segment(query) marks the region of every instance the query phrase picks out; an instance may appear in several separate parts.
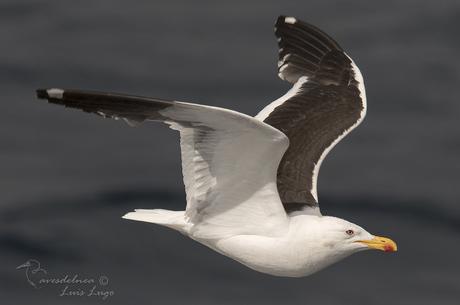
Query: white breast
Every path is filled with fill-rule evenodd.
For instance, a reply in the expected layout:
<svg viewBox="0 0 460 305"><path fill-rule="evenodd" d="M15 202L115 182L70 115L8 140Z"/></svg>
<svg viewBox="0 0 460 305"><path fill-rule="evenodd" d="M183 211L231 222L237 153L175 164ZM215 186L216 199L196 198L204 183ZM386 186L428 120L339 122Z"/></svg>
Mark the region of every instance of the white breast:
<svg viewBox="0 0 460 305"><path fill-rule="evenodd" d="M254 235L239 235L213 242L205 241L198 241L227 256L257 271L277 276L295 277L299 277L308 275L318 271L343 258L335 253L321 236L321 217L310 215L299 215L291 218L290 229L286 235L278 237L269 237Z"/></svg>

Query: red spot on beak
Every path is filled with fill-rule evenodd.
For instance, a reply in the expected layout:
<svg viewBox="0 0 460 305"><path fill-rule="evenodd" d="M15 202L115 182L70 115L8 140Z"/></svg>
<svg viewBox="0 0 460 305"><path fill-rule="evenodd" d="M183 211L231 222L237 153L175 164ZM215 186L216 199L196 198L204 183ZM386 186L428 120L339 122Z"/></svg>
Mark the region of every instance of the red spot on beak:
<svg viewBox="0 0 460 305"><path fill-rule="evenodd" d="M384 247L384 251L387 252L394 252L395 250L393 246L391 245L385 245Z"/></svg>

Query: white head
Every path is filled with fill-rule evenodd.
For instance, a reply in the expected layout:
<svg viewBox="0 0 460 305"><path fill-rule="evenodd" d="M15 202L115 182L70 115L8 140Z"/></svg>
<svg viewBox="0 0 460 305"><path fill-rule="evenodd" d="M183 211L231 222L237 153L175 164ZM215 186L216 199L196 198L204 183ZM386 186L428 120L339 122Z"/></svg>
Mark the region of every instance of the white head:
<svg viewBox="0 0 460 305"><path fill-rule="evenodd" d="M319 232L322 236L323 247L329 248L339 256L347 256L359 251L373 249L389 252L393 252L397 251L397 244L389 238L377 236L371 234L361 227L357 225L342 219L334 217L323 216L320 221L322 230Z"/></svg>

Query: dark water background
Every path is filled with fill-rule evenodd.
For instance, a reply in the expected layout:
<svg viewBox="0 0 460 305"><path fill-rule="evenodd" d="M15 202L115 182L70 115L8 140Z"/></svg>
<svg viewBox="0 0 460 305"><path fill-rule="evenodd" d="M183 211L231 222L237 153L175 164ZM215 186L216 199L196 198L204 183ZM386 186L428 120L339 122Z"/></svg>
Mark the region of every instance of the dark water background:
<svg viewBox="0 0 460 305"><path fill-rule="evenodd" d="M175 1L38 1L2 0L0 4L0 292L0 304L313 304L460 304L460 206L458 202L460 175L460 60L460 1ZM79 88L129 93L210 104L255 114L266 104L283 94L290 87L276 77L276 41L273 34L273 24L278 14L294 15L318 26L333 36L355 60L364 75L369 107L368 116L362 125L334 149L322 166L319 183L319 195L323 212L348 219L365 227L372 232L390 236L398 242L401 251L394 255L374 252L359 253L313 276L300 279L277 278L254 272L174 232L152 225L121 220L119 216L135 208L183 208L185 200L182 183L177 135L167 128L151 124L131 129L125 124L46 104L34 98L34 89L41 87ZM14 269L31 257L39 260L51 278L67 274L95 278L104 275L110 280L106 288L116 293L104 301L97 297L59 296L62 285L46 285L36 290L26 281L24 270Z"/></svg>

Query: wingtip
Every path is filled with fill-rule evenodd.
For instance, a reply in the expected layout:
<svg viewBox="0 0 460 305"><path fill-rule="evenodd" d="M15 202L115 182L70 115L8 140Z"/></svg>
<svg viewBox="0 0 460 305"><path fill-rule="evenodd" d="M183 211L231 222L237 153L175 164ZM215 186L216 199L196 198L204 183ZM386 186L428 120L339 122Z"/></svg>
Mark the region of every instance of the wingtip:
<svg viewBox="0 0 460 305"><path fill-rule="evenodd" d="M285 17L284 20L284 22L289 24L293 24L297 23L297 19L294 17Z"/></svg>
<svg viewBox="0 0 460 305"><path fill-rule="evenodd" d="M276 24L279 25L279 24L283 24L287 23L290 24L294 24L298 21L295 17L289 16L282 15L278 16Z"/></svg>
<svg viewBox="0 0 460 305"><path fill-rule="evenodd" d="M65 90L56 88L53 88L49 89L37 89L36 92L37 98L42 99L62 99L63 97L64 91Z"/></svg>
<svg viewBox="0 0 460 305"><path fill-rule="evenodd" d="M42 99L47 99L49 97L46 89L38 89L37 88L36 93L37 98Z"/></svg>

